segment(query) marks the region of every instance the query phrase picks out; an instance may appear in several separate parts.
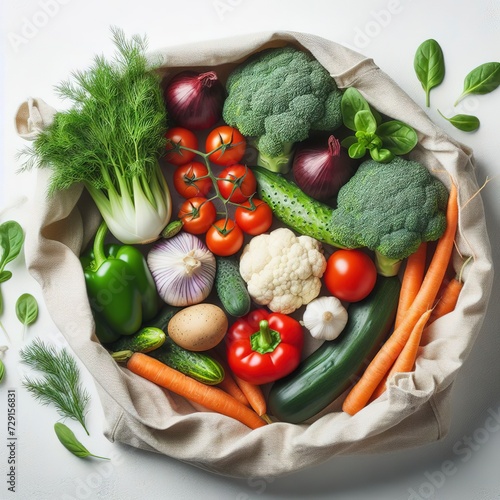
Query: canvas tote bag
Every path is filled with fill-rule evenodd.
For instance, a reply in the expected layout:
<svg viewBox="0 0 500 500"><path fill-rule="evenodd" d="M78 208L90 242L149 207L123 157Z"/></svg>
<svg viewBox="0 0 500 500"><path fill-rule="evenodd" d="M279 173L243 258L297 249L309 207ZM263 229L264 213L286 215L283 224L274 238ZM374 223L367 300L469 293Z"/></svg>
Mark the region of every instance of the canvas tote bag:
<svg viewBox="0 0 500 500"><path fill-rule="evenodd" d="M338 454L376 453L416 446L443 438L448 431L450 419L450 394L453 382L479 331L485 314L493 280L492 263L482 201L478 191L472 152L449 137L429 120L426 114L371 59L326 39L298 32L266 32L167 48L159 52L165 77L187 68L214 68L222 77L251 54L262 49L290 44L310 51L330 73L340 88L355 86L371 105L387 116L406 122L418 132L419 144L410 157L424 164L449 187L452 176L458 187L460 207L473 198L460 212L457 246L453 259L455 270L463 263L458 254L474 257L466 269L465 283L455 311L437 321L427 328L415 372L397 374L384 395L352 417L341 412L341 401L334 402L328 409L305 424L276 423L251 431L239 422L213 412L201 411L186 401L132 374L114 362L96 338L79 257L80 251L91 239L99 223L99 212L82 186L76 186L49 199L45 196L49 172L40 169L31 222L27 230L26 257L30 272L40 284L48 311L70 346L94 378L106 418L104 432L109 440L160 453L220 474L237 477L269 477L283 475L321 463ZM21 106L16 122L19 134L29 140L51 120L54 110L41 99L32 99Z"/></svg>

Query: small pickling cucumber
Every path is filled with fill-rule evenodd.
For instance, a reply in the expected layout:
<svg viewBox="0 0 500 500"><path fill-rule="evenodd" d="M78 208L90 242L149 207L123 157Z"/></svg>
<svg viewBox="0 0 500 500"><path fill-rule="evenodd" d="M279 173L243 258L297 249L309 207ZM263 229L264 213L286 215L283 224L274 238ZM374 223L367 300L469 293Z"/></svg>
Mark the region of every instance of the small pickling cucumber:
<svg viewBox="0 0 500 500"><path fill-rule="evenodd" d="M246 283L241 276L239 269L239 262L238 258L233 256L227 257L221 257L217 256L216 259L217 266L215 280L215 287L220 301L226 312L232 316L237 317L243 316L249 312L251 307L251 299L247 289Z"/></svg>
<svg viewBox="0 0 500 500"><path fill-rule="evenodd" d="M117 340L105 346L112 352L126 351L148 353L160 347L165 343L167 336L165 332L162 329L154 327L144 327L135 334L128 336L122 336Z"/></svg>
<svg viewBox="0 0 500 500"><path fill-rule="evenodd" d="M168 366L200 382L210 385L216 385L223 381L225 374L223 367L220 363L206 353L190 351L179 346L168 336L166 342L159 348L149 353L149 355L162 362Z"/></svg>

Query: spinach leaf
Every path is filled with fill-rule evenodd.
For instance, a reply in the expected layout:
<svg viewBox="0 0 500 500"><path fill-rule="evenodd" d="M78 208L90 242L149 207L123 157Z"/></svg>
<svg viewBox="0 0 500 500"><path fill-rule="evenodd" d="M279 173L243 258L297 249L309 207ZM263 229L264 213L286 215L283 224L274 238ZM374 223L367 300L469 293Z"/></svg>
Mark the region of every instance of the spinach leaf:
<svg viewBox="0 0 500 500"><path fill-rule="evenodd" d="M464 114L458 114L448 118L445 116L438 110L438 111L443 118L448 121L454 126L458 129L467 132L471 132L475 131L479 128L480 124L480 120L476 116Z"/></svg>
<svg viewBox="0 0 500 500"><path fill-rule="evenodd" d="M476 94L481 95L486 94L496 89L500 84L500 62L488 62L490 63L485 63L472 70L465 78L463 91L455 103L455 107L461 99L470 94Z"/></svg>
<svg viewBox="0 0 500 500"><path fill-rule="evenodd" d="M350 87L345 90L341 100L341 112L344 125L351 130L356 131L357 129L355 125L355 117L358 112L363 111L370 111L370 106L358 90L353 87Z"/></svg>
<svg viewBox="0 0 500 500"><path fill-rule="evenodd" d="M0 225L0 271L3 271L5 265L14 260L19 254L22 248L24 241L24 233L22 228L18 222L11 220L12 221L7 221Z"/></svg>
<svg viewBox="0 0 500 500"><path fill-rule="evenodd" d="M98 456L91 453L76 437L72 430L63 423L58 422L54 425L54 429L57 436L62 445L74 455L80 458L91 457L99 458L109 460L108 458Z"/></svg>
<svg viewBox="0 0 500 500"><path fill-rule="evenodd" d="M379 126L376 131L377 136L381 139L383 146L395 155L403 155L409 153L416 145L418 141L418 137L414 129L406 124L398 120L392 120L384 123Z"/></svg>
<svg viewBox="0 0 500 500"><path fill-rule="evenodd" d="M29 325L35 322L38 316L38 304L34 296L28 293L23 293L18 299L16 303L16 314L20 322L24 325Z"/></svg>
<svg viewBox="0 0 500 500"><path fill-rule="evenodd" d="M23 335L23 338L28 326L35 322L38 316L39 309L38 304L36 300L30 293L25 293L20 296L16 302L15 308L17 317L24 326Z"/></svg>
<svg viewBox="0 0 500 500"><path fill-rule="evenodd" d="M443 52L438 42L433 39L428 39L421 44L417 49L414 59L414 69L418 79L422 85L426 95L426 106L430 107L430 90L442 83L445 75L445 68Z"/></svg>

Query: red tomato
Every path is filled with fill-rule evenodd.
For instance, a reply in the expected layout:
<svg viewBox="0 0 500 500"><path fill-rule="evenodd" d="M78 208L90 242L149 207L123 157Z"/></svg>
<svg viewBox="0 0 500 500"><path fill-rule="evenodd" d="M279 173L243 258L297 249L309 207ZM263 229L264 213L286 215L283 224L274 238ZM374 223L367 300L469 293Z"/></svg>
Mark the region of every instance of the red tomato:
<svg viewBox="0 0 500 500"><path fill-rule="evenodd" d="M182 165L191 161L196 156L193 152L180 149L181 146L196 150L198 149L198 141L196 135L191 131L182 127L173 127L167 131L166 136L167 142L165 159L169 162L175 165Z"/></svg>
<svg viewBox="0 0 500 500"><path fill-rule="evenodd" d="M177 167L173 175L173 182L176 190L183 198L189 198L199 196L206 196L212 187L212 181L210 177L208 177L208 170L206 166L200 162L195 161Z"/></svg>
<svg viewBox="0 0 500 500"><path fill-rule="evenodd" d="M255 175L248 167L240 164L235 164L225 168L218 177L217 184L222 197L236 203L240 203L247 200L251 196L254 194L257 186Z"/></svg>
<svg viewBox="0 0 500 500"><path fill-rule="evenodd" d="M224 166L228 166L240 162L245 153L246 145L245 137L235 128L225 125L214 128L207 136L205 146L205 151L209 153L220 147L222 147L208 157L210 161L217 165Z"/></svg>
<svg viewBox="0 0 500 500"><path fill-rule="evenodd" d="M238 226L246 233L255 236L265 232L271 227L273 220L273 214L271 209L267 203L259 199L253 198L251 202L247 201L238 206L235 211L235 219Z"/></svg>
<svg viewBox="0 0 500 500"><path fill-rule="evenodd" d="M330 293L339 299L349 302L357 302L368 296L373 289L377 278L377 272L376 267L373 261L367 254L360 250L346 250L342 249L334 252L329 258L327 262L327 267L323 277L326 286Z"/></svg>
<svg viewBox="0 0 500 500"><path fill-rule="evenodd" d="M241 228L231 219L220 219L211 226L206 235L206 244L210 251L216 255L221 256L227 256L232 255L239 251L243 244L244 238Z"/></svg>
<svg viewBox="0 0 500 500"><path fill-rule="evenodd" d="M216 209L213 203L209 200L203 197L194 197L185 201L181 206L178 213L178 217L182 221L184 230L192 234L200 234L204 233L209 229L216 219Z"/></svg>

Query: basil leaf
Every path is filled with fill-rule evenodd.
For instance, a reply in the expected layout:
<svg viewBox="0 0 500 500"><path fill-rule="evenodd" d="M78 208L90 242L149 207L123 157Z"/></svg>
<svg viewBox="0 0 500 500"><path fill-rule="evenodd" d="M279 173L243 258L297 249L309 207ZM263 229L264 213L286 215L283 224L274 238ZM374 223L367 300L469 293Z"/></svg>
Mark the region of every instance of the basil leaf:
<svg viewBox="0 0 500 500"><path fill-rule="evenodd" d="M15 308L17 317L22 324L27 326L35 322L38 316L38 304L35 298L29 293L25 293L20 296L17 301Z"/></svg>
<svg viewBox="0 0 500 500"><path fill-rule="evenodd" d="M350 146L358 142L358 139L354 136L348 136L341 141L341 146L345 148L345 149L349 149Z"/></svg>
<svg viewBox="0 0 500 500"><path fill-rule="evenodd" d="M356 131L357 129L355 125L355 116L360 111L370 111L370 107L368 103L358 90L353 87L350 87L345 90L341 100L341 112L344 125L351 130Z"/></svg>
<svg viewBox="0 0 500 500"><path fill-rule="evenodd" d="M382 148L374 148L370 150L370 154L373 160L374 160L380 163L386 163L390 161L394 158L394 154L389 151L388 149Z"/></svg>
<svg viewBox="0 0 500 500"><path fill-rule="evenodd" d="M426 106L430 108L430 90L442 83L445 75L445 68L443 52L438 42L433 39L428 39L421 44L417 49L414 59L414 70L426 94Z"/></svg>
<svg viewBox="0 0 500 500"><path fill-rule="evenodd" d="M365 146L361 144L356 142L349 147L348 151L348 155L353 159L359 159L363 157L366 153L366 148Z"/></svg>
<svg viewBox="0 0 500 500"><path fill-rule="evenodd" d="M370 110L362 110L357 112L354 118L354 124L358 132L360 131L364 132L368 134L374 134L377 128L377 123L373 115Z"/></svg>
<svg viewBox="0 0 500 500"><path fill-rule="evenodd" d="M448 121L454 126L458 129L466 132L470 132L474 131L478 129L480 125L480 120L476 116L463 114L458 114L448 118L445 116L438 110L438 111L443 118Z"/></svg>
<svg viewBox="0 0 500 500"><path fill-rule="evenodd" d="M408 125L398 120L391 120L380 125L376 131L377 136L382 140L383 146L395 155L401 155L409 153L416 145L418 141L418 137L414 129Z"/></svg>
<svg viewBox="0 0 500 500"><path fill-rule="evenodd" d="M101 458L107 460L107 458L98 456L91 453L76 437L72 430L68 428L65 424L58 422L54 425L54 429L57 436L62 445L74 455L80 458L90 457Z"/></svg>
<svg viewBox="0 0 500 500"><path fill-rule="evenodd" d="M0 270L3 270L6 264L15 259L19 254L24 242L24 233L22 228L18 222L11 220L12 221L7 221L0 225L0 248L1 252L0 257Z"/></svg>
<svg viewBox="0 0 500 500"><path fill-rule="evenodd" d="M470 94L477 94L481 95L486 94L496 89L500 84L500 62L488 62L490 63L485 63L472 70L465 78L463 91L455 103L455 107L461 99Z"/></svg>

